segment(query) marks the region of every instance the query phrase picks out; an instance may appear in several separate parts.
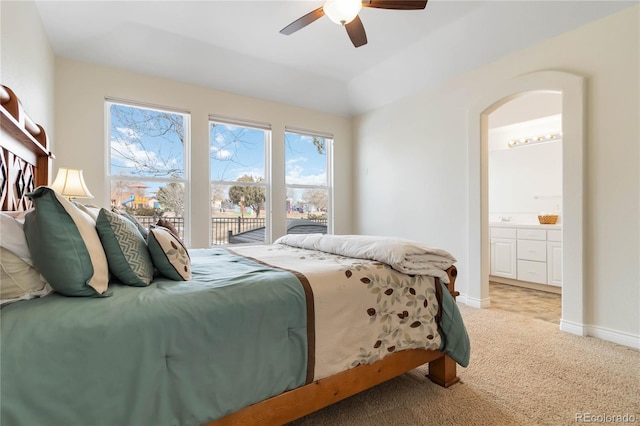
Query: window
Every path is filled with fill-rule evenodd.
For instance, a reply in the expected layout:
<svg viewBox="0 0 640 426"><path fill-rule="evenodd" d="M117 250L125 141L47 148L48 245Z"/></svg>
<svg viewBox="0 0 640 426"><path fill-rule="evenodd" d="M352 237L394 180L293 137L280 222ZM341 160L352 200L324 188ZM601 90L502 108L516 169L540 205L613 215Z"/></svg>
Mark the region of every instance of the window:
<svg viewBox="0 0 640 426"><path fill-rule="evenodd" d="M189 237L185 227L188 210L188 158L190 119L188 112L175 111L142 105L130 104L107 99L106 108L108 134L110 197L112 207L125 210L136 218L145 227L156 223L159 217L163 217L172 223L183 239L188 242Z"/></svg>
<svg viewBox="0 0 640 426"><path fill-rule="evenodd" d="M210 145L210 195L212 216L210 245L250 243L262 243L267 242L270 230L268 209L269 201L269 165L271 136L270 125L261 123L211 116L209 125Z"/></svg>
<svg viewBox="0 0 640 426"><path fill-rule="evenodd" d="M333 141L332 136L308 131L299 131L287 128L285 134L285 156L286 174L285 181L286 185L287 233L314 233L319 232L324 233L331 232L332 226L332 167L332 149Z"/></svg>

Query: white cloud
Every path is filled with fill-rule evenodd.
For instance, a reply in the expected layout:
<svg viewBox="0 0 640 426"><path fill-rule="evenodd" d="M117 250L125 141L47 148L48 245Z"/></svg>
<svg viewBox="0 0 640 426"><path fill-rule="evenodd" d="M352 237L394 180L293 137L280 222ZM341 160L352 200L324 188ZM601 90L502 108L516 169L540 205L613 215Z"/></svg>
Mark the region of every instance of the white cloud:
<svg viewBox="0 0 640 426"><path fill-rule="evenodd" d="M138 164L148 162L150 159L155 162L157 156L156 152L144 150L139 144L130 142L127 140L116 138L111 140L111 157L121 161L125 167L134 167Z"/></svg>
<svg viewBox="0 0 640 426"><path fill-rule="evenodd" d="M143 146L138 143L119 138L113 138L111 141L111 158L117 162L117 167L132 168L143 170L147 169L161 170L168 170L180 168L182 163L181 157L175 156L166 156L169 158L163 158L159 156L158 152L149 150L145 150Z"/></svg>
<svg viewBox="0 0 640 426"><path fill-rule="evenodd" d="M299 157L288 160L287 159L286 165L289 167L295 167L293 166L297 163L303 162L302 163L309 161L308 158L304 157Z"/></svg>
<svg viewBox="0 0 640 426"><path fill-rule="evenodd" d="M123 135L128 138L137 140L141 139L139 133L134 130L130 128L124 127L117 127L116 130Z"/></svg>
<svg viewBox="0 0 640 426"><path fill-rule="evenodd" d="M224 135L220 133L216 134L214 139L216 143L217 143L220 145L224 145L227 143Z"/></svg>
<svg viewBox="0 0 640 426"><path fill-rule="evenodd" d="M326 185L327 180L326 171L319 174L304 174L304 168L300 166L293 166L287 170L286 179L287 184L317 185Z"/></svg>
<svg viewBox="0 0 640 426"><path fill-rule="evenodd" d="M216 159L221 160L225 160L231 158L233 154L234 153L230 151L222 148L219 148L211 147L211 151Z"/></svg>
<svg viewBox="0 0 640 426"><path fill-rule="evenodd" d="M287 161L286 178L286 182L289 184L318 185L326 185L327 180L326 171L316 174L310 174L305 172L305 169L302 164L310 161L307 157L300 156Z"/></svg>

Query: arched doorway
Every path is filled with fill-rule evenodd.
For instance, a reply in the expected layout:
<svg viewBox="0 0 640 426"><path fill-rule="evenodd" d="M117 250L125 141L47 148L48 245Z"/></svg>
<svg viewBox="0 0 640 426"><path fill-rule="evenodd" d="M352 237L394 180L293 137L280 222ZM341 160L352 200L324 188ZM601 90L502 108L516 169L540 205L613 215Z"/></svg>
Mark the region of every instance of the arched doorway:
<svg viewBox="0 0 640 426"><path fill-rule="evenodd" d="M583 214L584 195L583 174L585 87L585 79L580 76L560 71L540 71L516 77L499 85L470 109L468 149L469 157L469 281L467 304L476 307L488 307L490 303L489 294L489 247L488 224L488 116L499 107L512 100L527 93L549 91L562 93L563 169L563 226L562 230L563 256L562 318L560 324L560 329L574 334L585 335L584 317L583 236L584 219Z"/></svg>

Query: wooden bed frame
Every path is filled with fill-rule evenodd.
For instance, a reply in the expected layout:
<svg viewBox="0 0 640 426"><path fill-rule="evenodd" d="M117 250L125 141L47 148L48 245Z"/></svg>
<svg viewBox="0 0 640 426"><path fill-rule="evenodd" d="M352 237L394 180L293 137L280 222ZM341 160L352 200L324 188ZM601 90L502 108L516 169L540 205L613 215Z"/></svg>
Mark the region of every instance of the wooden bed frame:
<svg viewBox="0 0 640 426"><path fill-rule="evenodd" d="M285 424L405 373L425 363L429 363L429 378L438 385L448 387L458 382L455 361L438 351L416 349L396 352L372 364L362 365L284 393L247 407L215 421L206 424L206 426L271 424ZM19 211L31 208L31 201L24 195L40 185L47 185L49 180L49 161L53 156L48 149L47 135L42 127L34 123L25 113L18 99L10 89L2 86L0 90L1 133L0 146L0 198L2 211ZM446 286L454 298L459 294L455 289L457 269L453 266L446 271L451 282ZM437 291L442 287L436 286Z"/></svg>
<svg viewBox="0 0 640 426"><path fill-rule="evenodd" d="M0 110L1 114L0 153L0 205L2 211L23 211L31 207L31 202L25 195L39 185L47 185L49 178L49 160L53 157L48 148L48 139L46 133L42 127L29 118L13 91L5 86L0 86Z"/></svg>

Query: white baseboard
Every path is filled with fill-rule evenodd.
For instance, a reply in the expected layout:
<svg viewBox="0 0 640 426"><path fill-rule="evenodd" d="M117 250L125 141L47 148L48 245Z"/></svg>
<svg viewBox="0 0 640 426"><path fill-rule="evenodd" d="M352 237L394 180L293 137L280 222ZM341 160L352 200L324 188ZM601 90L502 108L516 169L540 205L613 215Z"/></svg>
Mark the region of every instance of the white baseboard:
<svg viewBox="0 0 640 426"><path fill-rule="evenodd" d="M583 324L573 322L562 319L560 321L560 330L568 333L581 336L585 336L587 335L585 327Z"/></svg>
<svg viewBox="0 0 640 426"><path fill-rule="evenodd" d="M602 327L591 325L586 326L587 335L618 344L630 347L636 349L640 349L640 336L628 333L609 329Z"/></svg>
<svg viewBox="0 0 640 426"><path fill-rule="evenodd" d="M603 327L598 326L581 324L561 319L559 327L561 331L580 336L589 336L636 349L640 349L640 336ZM462 303L470 307L477 308L486 308L490 307L490 299L481 299L473 298L465 294L460 294L457 298L457 303Z"/></svg>
<svg viewBox="0 0 640 426"><path fill-rule="evenodd" d="M629 333L617 331L602 327L591 325L585 325L571 322L565 320L561 320L560 325L560 330L572 334L582 336L589 336L636 349L640 349L640 336Z"/></svg>
<svg viewBox="0 0 640 426"><path fill-rule="evenodd" d="M457 301L462 303L468 306L476 308L490 308L490 299L488 298L482 299L474 298L462 293L458 296Z"/></svg>
<svg viewBox="0 0 640 426"><path fill-rule="evenodd" d="M459 294L456 298L456 303L461 303L467 305L467 298L466 294Z"/></svg>

